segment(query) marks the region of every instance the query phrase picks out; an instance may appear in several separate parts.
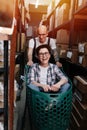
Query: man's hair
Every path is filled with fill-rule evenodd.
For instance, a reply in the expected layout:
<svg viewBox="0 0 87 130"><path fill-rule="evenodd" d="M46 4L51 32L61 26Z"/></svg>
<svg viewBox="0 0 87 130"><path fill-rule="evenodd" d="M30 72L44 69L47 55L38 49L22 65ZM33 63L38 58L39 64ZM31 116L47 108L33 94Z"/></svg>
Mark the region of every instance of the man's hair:
<svg viewBox="0 0 87 130"><path fill-rule="evenodd" d="M48 30L46 25L39 25L37 29L37 35L39 32L39 30L44 29L47 33L48 31Z"/></svg>
<svg viewBox="0 0 87 130"><path fill-rule="evenodd" d="M40 46L36 48L36 52L37 56L38 56L40 49L46 48L49 52L51 55L51 49L49 45L45 44L46 45L40 45Z"/></svg>

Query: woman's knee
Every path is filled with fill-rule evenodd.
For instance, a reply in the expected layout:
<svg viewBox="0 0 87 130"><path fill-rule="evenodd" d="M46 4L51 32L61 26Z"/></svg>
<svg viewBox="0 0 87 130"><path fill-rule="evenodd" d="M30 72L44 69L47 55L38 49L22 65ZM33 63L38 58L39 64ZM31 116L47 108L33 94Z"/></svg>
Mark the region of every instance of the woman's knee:
<svg viewBox="0 0 87 130"><path fill-rule="evenodd" d="M61 87L60 92L65 92L70 88L70 84L68 83L65 84Z"/></svg>
<svg viewBox="0 0 87 130"><path fill-rule="evenodd" d="M27 86L30 88L36 91L40 91L38 87L35 85L31 83Z"/></svg>

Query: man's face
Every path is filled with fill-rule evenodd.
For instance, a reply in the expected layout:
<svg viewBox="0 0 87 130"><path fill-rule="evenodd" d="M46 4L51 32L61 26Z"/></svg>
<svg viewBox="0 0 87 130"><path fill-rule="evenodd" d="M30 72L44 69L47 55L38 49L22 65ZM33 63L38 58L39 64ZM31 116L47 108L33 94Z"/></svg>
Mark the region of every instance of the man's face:
<svg viewBox="0 0 87 130"><path fill-rule="evenodd" d="M38 58L40 61L41 65L47 66L50 58L50 54L47 48L44 48L40 49L38 56Z"/></svg>
<svg viewBox="0 0 87 130"><path fill-rule="evenodd" d="M39 28L38 33L38 35L40 43L44 43L46 40L47 35L48 37L47 29L43 27L44 28Z"/></svg>

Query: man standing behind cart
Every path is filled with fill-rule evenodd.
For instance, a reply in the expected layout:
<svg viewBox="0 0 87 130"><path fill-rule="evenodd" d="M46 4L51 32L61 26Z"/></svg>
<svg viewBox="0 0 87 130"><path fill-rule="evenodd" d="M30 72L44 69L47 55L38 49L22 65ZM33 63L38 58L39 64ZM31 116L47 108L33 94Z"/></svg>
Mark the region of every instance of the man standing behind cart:
<svg viewBox="0 0 87 130"><path fill-rule="evenodd" d="M27 64L31 66L33 63L33 62L37 62L37 59L35 55L36 55L35 52L36 48L41 45L46 44L48 44L50 46L51 50L51 55L50 62L55 63L57 63L55 64L59 67L62 67L62 65L59 61L59 58L56 44L56 40L52 38L49 38L48 35L47 27L45 25L41 25L38 27L37 34L38 32L38 37L37 37L33 39L33 38L29 40L28 49L28 60Z"/></svg>

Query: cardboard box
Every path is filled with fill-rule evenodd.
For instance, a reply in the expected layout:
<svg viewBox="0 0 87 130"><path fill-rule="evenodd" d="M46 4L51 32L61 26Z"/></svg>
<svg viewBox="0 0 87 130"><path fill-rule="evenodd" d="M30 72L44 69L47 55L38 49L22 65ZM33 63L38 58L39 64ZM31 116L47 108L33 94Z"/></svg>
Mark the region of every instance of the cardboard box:
<svg viewBox="0 0 87 130"><path fill-rule="evenodd" d="M58 17L59 24L57 25L60 25L68 21L69 19L69 15L70 5L68 3L64 3L60 6L59 11L59 19Z"/></svg>
<svg viewBox="0 0 87 130"><path fill-rule="evenodd" d="M0 100L0 108L4 108L4 102L1 102Z"/></svg>
<svg viewBox="0 0 87 130"><path fill-rule="evenodd" d="M79 43L78 45L78 49L79 55L84 55L82 54L87 55L87 42L83 42L85 43Z"/></svg>
<svg viewBox="0 0 87 130"><path fill-rule="evenodd" d="M78 55L78 64L79 64L84 67L87 67L87 55Z"/></svg>
<svg viewBox="0 0 87 130"><path fill-rule="evenodd" d="M77 63L78 52L77 49L68 49L66 53L66 58L70 60L71 62L76 63Z"/></svg>
<svg viewBox="0 0 87 130"><path fill-rule="evenodd" d="M49 27L49 31L52 31L54 28L54 16L53 14L50 18Z"/></svg>
<svg viewBox="0 0 87 130"><path fill-rule="evenodd" d="M4 130L4 121L0 121L0 130Z"/></svg>
<svg viewBox="0 0 87 130"><path fill-rule="evenodd" d="M0 108L4 108L4 93L0 91Z"/></svg>
<svg viewBox="0 0 87 130"><path fill-rule="evenodd" d="M79 9L86 5L87 4L87 0L78 0L77 5L78 3L77 7L79 8L76 9Z"/></svg>
<svg viewBox="0 0 87 130"><path fill-rule="evenodd" d="M69 43L69 32L67 30L61 29L57 31L57 33L56 37L57 43L60 43L58 44L62 43L61 44L66 43L66 44Z"/></svg>

